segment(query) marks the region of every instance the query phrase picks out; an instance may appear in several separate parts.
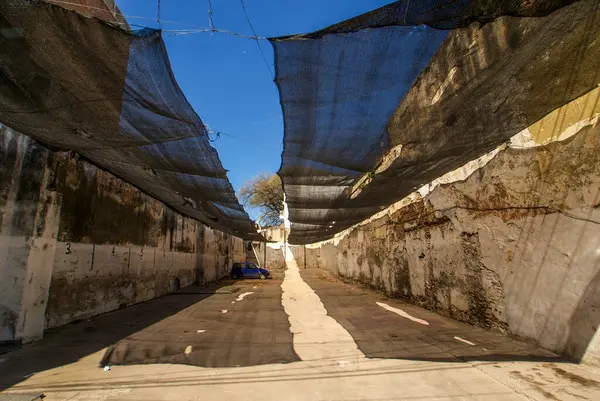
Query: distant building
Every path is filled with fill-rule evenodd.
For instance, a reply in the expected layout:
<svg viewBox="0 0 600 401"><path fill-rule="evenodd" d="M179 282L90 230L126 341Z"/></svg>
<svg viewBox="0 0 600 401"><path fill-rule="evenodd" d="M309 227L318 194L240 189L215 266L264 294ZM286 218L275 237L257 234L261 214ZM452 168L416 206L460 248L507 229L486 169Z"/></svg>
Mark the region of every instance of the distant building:
<svg viewBox="0 0 600 401"><path fill-rule="evenodd" d="M278 226L266 227L261 227L259 224L258 230L264 237L267 241L272 242L285 242L287 237L289 234L289 229L290 228L286 229L283 223Z"/></svg>

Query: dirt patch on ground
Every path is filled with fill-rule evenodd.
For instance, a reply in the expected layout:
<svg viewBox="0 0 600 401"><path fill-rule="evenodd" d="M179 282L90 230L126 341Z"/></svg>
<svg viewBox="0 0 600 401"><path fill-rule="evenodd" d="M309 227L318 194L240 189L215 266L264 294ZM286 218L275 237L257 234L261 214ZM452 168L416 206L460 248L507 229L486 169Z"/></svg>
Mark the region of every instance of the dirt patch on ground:
<svg viewBox="0 0 600 401"><path fill-rule="evenodd" d="M544 395L548 399L560 401L555 395L547 391L543 388L546 384L539 382L528 376L523 374L519 371L511 371L510 374L514 377L529 383L533 389Z"/></svg>
<svg viewBox="0 0 600 401"><path fill-rule="evenodd" d="M580 385L588 387L600 387L600 382L592 379L588 379L553 365L549 364L547 367L551 368L556 374L573 382Z"/></svg>

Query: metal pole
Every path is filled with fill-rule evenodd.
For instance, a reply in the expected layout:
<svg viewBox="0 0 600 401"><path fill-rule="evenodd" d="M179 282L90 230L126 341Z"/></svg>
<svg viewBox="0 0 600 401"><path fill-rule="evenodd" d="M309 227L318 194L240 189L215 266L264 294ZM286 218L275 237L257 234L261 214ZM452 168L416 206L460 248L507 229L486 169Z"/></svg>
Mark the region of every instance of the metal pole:
<svg viewBox="0 0 600 401"><path fill-rule="evenodd" d="M308 268L307 267L306 256L306 245L304 245L304 269Z"/></svg>
<svg viewBox="0 0 600 401"><path fill-rule="evenodd" d="M267 268L266 264L267 256L266 246L266 242L267 241L263 242L264 250L263 260L264 260L263 268Z"/></svg>

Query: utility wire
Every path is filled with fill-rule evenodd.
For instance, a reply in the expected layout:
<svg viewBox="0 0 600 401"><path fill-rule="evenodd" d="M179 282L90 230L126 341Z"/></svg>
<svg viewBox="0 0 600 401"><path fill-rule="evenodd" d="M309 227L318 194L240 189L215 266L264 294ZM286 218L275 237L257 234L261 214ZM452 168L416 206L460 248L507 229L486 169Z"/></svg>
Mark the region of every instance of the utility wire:
<svg viewBox="0 0 600 401"><path fill-rule="evenodd" d="M212 1L210 0L208 0L209 6L208 14L209 16L209 28L214 31L215 27L213 19L213 10Z"/></svg>
<svg viewBox="0 0 600 401"><path fill-rule="evenodd" d="M263 40L267 37L258 37L241 34L236 32L230 31L224 29L210 28L202 28L204 29L182 30L163 30L161 31L166 32L174 36L180 35L184 35L200 33L221 33L239 37L247 39L258 40Z"/></svg>
<svg viewBox="0 0 600 401"><path fill-rule="evenodd" d="M256 141L249 140L245 138L241 138L224 132L214 130L206 126L209 142L213 143L222 137L220 136L225 136L230 138L241 142L245 144L253 145L262 149L267 149L275 151L281 151L281 149L277 149L273 147L264 145ZM213 135L214 139L210 137Z"/></svg>
<svg viewBox="0 0 600 401"><path fill-rule="evenodd" d="M161 0L157 0L157 22L158 24L160 30L161 28Z"/></svg>
<svg viewBox="0 0 600 401"><path fill-rule="evenodd" d="M212 143L216 142L220 137L221 133L221 132L210 130L207 129L207 134L208 140ZM212 134L215 136L213 140L211 137L211 133Z"/></svg>
<svg viewBox="0 0 600 401"><path fill-rule="evenodd" d="M252 24L246 9L245 5L244 0L240 0L241 5L243 9L245 16L249 26L251 29L255 39L256 44L262 57L264 62L268 69L270 74L273 78L274 80L274 74L268 62L258 41L258 36Z"/></svg>
<svg viewBox="0 0 600 401"><path fill-rule="evenodd" d="M193 29L171 30L167 29L162 31L176 35L180 35L200 33L213 32L221 33L254 40L262 40L266 39L265 37L251 36L229 31L224 29L208 28L202 26L175 21L160 19L158 22L168 24L177 25L185 27L195 28L197 29ZM109 10L102 8L66 1L53 0L53 4L57 4L74 5L92 10L106 12L112 15L120 16L127 19L137 19L142 20L157 21L157 19L149 17L127 15L117 12L113 12ZM130 24L131 26L146 27L146 26L135 24ZM123 25L123 23L116 21L115 24ZM95 17L91 15L80 13L89 17Z"/></svg>

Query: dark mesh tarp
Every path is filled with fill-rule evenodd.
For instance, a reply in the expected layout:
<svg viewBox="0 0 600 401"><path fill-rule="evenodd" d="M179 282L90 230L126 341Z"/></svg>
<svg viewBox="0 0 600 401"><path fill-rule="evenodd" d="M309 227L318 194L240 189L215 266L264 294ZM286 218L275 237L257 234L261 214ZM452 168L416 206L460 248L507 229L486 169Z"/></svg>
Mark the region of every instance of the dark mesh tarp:
<svg viewBox="0 0 600 401"><path fill-rule="evenodd" d="M251 221L237 200L216 152L210 145L205 127L180 90L173 75L160 32L148 29L135 32L126 31L97 19L84 16L57 6L33 0L5 0L0 3L0 122L34 138L44 144L62 150L74 150L98 166L129 182L182 213L213 227L244 238L255 238L257 234Z"/></svg>
<svg viewBox="0 0 600 401"><path fill-rule="evenodd" d="M291 243L310 243L330 238L336 233L367 218L436 178L490 151L556 108L594 88L599 83L600 37L599 0L566 1L518 0L494 1L422 0L398 2L315 33L270 39L275 51L276 73L285 124L284 149L280 171L292 222ZM402 148L397 159L387 157L390 151L398 149Z"/></svg>

